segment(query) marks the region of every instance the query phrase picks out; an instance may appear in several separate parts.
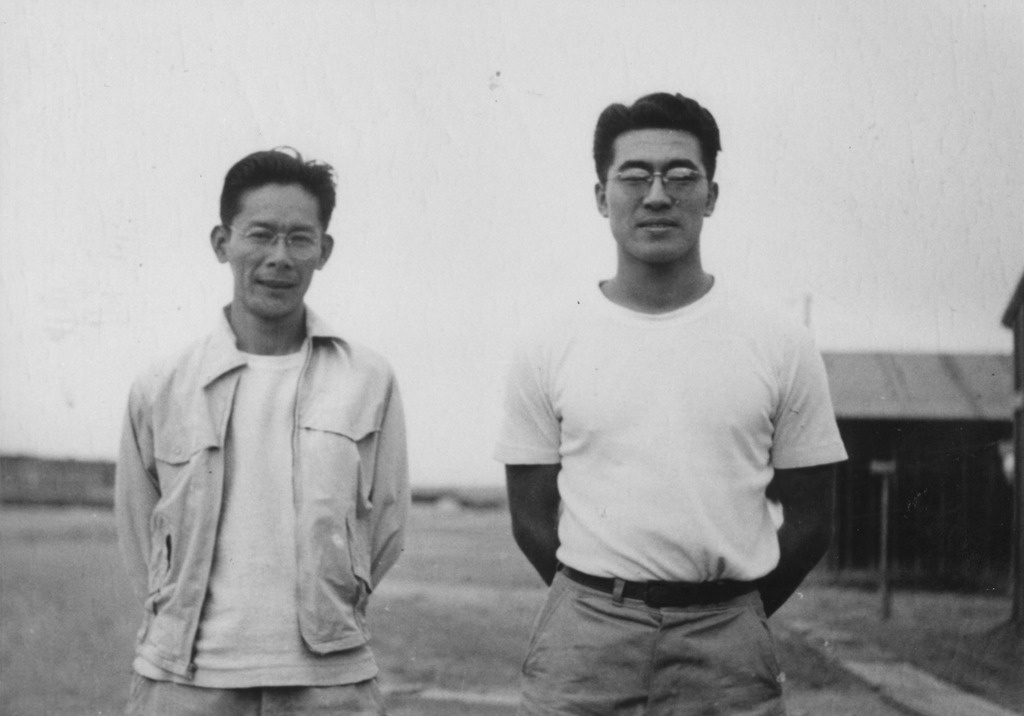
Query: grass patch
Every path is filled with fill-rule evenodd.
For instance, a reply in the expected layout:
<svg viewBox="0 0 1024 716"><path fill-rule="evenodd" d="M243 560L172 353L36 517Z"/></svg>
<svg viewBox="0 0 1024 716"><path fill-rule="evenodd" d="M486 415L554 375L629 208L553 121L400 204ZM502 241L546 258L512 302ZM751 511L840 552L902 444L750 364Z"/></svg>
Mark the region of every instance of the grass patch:
<svg viewBox="0 0 1024 716"><path fill-rule="evenodd" d="M392 693L388 707L393 716L485 716L514 713L508 706L430 700L423 689L514 695L532 624L544 596L544 587L511 539L508 516L503 510L466 510L418 505L413 509L405 554L371 599L369 619L383 687ZM0 698L5 716L70 716L118 714L123 711L129 680L134 640L141 609L128 588L116 546L110 512L12 509L0 507ZM988 634L991 603L959 595L932 602L927 595L912 599L897 593L894 624L873 629L876 638L918 643L917 662L951 680L949 670L967 663L963 656L995 648ZM780 633L778 643L792 714L890 714L872 693L842 673L798 639ZM875 623L873 594L812 585L798 603L784 607L798 616L835 619L851 630L869 630ZM990 662L1003 652L977 662L995 681L986 686L975 673L979 692L991 697L1013 667ZM948 643L949 623L964 619L980 628L960 629L961 638ZM1018 670L1011 681L1020 689ZM927 664L928 647L936 660Z"/></svg>

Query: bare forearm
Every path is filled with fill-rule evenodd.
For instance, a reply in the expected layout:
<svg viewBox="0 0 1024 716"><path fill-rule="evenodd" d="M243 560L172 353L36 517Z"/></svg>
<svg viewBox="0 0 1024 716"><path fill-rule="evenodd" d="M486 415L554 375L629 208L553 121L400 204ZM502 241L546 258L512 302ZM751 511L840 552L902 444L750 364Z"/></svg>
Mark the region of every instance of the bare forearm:
<svg viewBox="0 0 1024 716"><path fill-rule="evenodd" d="M513 520L513 535L518 546L546 584L550 585L557 569L557 562L556 555L559 544L556 515L556 519L546 523L535 522L527 524Z"/></svg>
<svg viewBox="0 0 1024 716"><path fill-rule="evenodd" d="M770 615L779 609L792 594L825 553L831 540L833 528L832 506L836 471L834 465L823 465L805 468L778 469L768 491L769 497L782 503L784 514L784 523L777 534L781 559L775 569L758 582L766 613Z"/></svg>
<svg viewBox="0 0 1024 716"><path fill-rule="evenodd" d="M556 553L559 547L558 526L560 499L557 484L557 477L561 465L551 465L510 465L506 467L508 493L513 535L516 543L547 585L551 583L557 569Z"/></svg>
<svg viewBox="0 0 1024 716"><path fill-rule="evenodd" d="M802 526L783 525L778 534L780 557L777 567L771 572L760 580L758 584L765 610L769 616L779 609L797 589L807 575L826 552L831 536L831 522L827 525L817 524L810 529Z"/></svg>

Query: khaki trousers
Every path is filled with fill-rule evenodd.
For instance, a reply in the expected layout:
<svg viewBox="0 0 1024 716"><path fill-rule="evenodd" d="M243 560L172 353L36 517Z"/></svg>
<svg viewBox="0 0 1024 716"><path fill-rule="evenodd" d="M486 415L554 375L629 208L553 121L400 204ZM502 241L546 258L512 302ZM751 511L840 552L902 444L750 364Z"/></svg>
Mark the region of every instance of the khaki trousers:
<svg viewBox="0 0 1024 716"><path fill-rule="evenodd" d="M339 715L382 716L386 713L376 679L349 685L322 687L274 687L231 689L203 688L162 681L155 681L134 673L126 716L276 716Z"/></svg>
<svg viewBox="0 0 1024 716"><path fill-rule="evenodd" d="M758 593L754 592L725 603L681 608L652 608L640 600L626 599L616 605L611 595L573 582L559 571L537 621L522 671L521 716L585 715L590 716L779 716L786 714L782 699L782 678L774 644Z"/></svg>

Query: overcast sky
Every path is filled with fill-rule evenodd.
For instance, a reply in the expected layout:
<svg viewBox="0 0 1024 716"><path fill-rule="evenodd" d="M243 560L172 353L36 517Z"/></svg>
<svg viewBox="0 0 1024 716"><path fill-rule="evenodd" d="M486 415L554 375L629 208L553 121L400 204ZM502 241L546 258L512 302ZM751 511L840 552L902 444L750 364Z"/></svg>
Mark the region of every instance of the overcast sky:
<svg viewBox="0 0 1024 716"><path fill-rule="evenodd" d="M382 351L396 367L407 405L414 479L417 484L499 483L502 469L489 458L500 412L503 375L514 334L545 306L589 289L614 270L614 244L593 200L592 130L602 107L652 91L681 91L711 108L723 131L718 208L702 234L705 265L715 275L796 311L810 295L813 326L822 350L1010 352L1010 334L998 323L1024 265L1024 3L1003 0L636 2L485 2L157 2L0 0L0 452L109 459L114 456L129 382L149 361L204 333L230 297L231 277L208 247L224 172L250 151L286 144L337 167L340 201L331 228L338 246L307 300L346 335Z"/></svg>

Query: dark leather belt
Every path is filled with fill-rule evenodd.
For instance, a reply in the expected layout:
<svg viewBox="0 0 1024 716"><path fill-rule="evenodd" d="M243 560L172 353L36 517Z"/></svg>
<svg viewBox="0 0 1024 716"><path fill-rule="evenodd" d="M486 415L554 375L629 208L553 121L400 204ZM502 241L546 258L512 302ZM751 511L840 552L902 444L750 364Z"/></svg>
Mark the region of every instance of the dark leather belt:
<svg viewBox="0 0 1024 716"><path fill-rule="evenodd" d="M704 605L726 602L757 590L756 583L731 580L695 583L687 582L625 582L620 597L640 600L652 607L680 607ZM560 565L560 570L571 580L585 586L610 594L615 595L615 579L593 576L579 571L565 565Z"/></svg>

